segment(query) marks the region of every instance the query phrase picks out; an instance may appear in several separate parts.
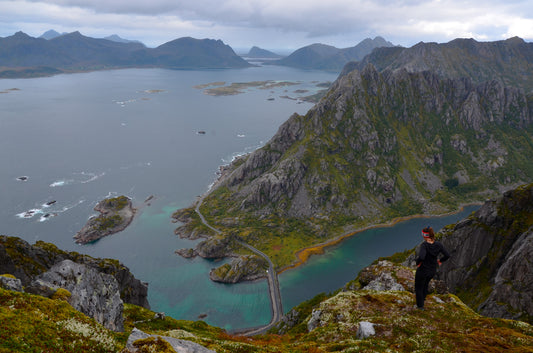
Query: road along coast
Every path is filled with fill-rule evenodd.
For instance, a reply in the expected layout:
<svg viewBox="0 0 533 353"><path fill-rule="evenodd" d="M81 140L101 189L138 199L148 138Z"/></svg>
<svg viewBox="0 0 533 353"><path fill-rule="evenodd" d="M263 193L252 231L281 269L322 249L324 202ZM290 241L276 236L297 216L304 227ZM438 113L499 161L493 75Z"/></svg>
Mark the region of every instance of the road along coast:
<svg viewBox="0 0 533 353"><path fill-rule="evenodd" d="M272 316L270 323L262 327L253 328L248 330L240 330L238 334L249 336L265 333L267 331L280 321L283 314L281 295L277 273L271 260L267 255L250 245L241 241L239 243L256 254L262 257L268 262L269 268L267 272L267 277ZM221 231L210 225L200 211L200 207L206 194L201 196L196 205L195 210L204 225L219 235Z"/></svg>

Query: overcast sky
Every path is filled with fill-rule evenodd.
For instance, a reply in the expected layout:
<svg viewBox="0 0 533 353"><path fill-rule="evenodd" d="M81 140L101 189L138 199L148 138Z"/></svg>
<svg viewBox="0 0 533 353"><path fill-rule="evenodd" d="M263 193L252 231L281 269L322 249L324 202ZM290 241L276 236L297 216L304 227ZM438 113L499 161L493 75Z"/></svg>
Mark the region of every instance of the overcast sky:
<svg viewBox="0 0 533 353"><path fill-rule="evenodd" d="M36 38L49 29L54 29L59 32L72 32L78 30L86 36L101 37L116 34L124 38L140 40L151 48L177 38L186 37L220 39L238 51L255 45L269 50L291 50L315 43L323 43L342 48L354 46L363 39L381 36L395 44L411 46L421 41L446 42L456 38L473 38L479 41L492 41L518 36L528 41L533 41L533 0L527 0L286 0L51 0L47 1L31 0L0 0L0 37L9 36L20 30Z"/></svg>

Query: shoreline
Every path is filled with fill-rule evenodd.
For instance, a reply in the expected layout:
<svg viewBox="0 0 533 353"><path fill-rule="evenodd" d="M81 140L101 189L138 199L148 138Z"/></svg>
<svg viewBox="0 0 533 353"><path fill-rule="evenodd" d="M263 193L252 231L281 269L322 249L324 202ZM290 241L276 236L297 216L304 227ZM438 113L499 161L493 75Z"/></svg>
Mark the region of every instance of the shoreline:
<svg viewBox="0 0 533 353"><path fill-rule="evenodd" d="M483 205L483 202L473 202L471 203L461 204L459 208L455 211L451 211L446 213L435 215L418 214L409 216L398 217L393 219L387 223L379 224L372 224L365 227L354 230L322 243L298 250L295 254L296 260L292 263L284 267L277 271L278 275L284 272L298 267L305 264L312 255L319 255L324 254L326 248L339 244L344 240L357 234L372 229L393 227L399 223L413 219L422 218L444 217L462 212L465 207L479 205Z"/></svg>

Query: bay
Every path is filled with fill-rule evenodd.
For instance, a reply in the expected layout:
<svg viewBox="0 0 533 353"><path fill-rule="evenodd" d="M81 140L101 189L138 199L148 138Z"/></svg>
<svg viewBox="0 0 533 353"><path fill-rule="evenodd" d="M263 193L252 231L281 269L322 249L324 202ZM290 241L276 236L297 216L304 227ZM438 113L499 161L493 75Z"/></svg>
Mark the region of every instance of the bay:
<svg viewBox="0 0 533 353"><path fill-rule="evenodd" d="M32 243L41 240L53 243L65 250L119 259L140 279L149 283L149 301L154 311L161 311L178 319L196 320L200 317L210 324L230 329L249 327L268 323L271 315L266 281L228 285L211 282L208 277L209 269L222 264L200 259L185 259L174 254L174 250L195 245L196 241L179 239L173 232L176 225L171 222L171 214L177 209L188 206L209 188L220 165L229 163L234 156L252 151L266 142L293 112L304 114L312 105L280 96L298 97L316 92L318 83L335 80L336 74L317 71L306 71L273 66L236 70L185 71L154 69L133 69L93 72L34 79L0 80L0 148L0 234L18 236ZM320 292L334 290L355 277L357 271L377 258L412 246L411 230L398 225L387 229L395 232L387 246L380 245L385 236L377 230L361 233L294 270L284 272L280 277L285 311ZM71 238L95 212L93 208L100 199L124 194L132 198L139 211L131 225L124 231L84 246L76 245ZM232 96L210 96L194 86L214 82L247 82L264 80L293 81L298 85L265 89L247 88L243 94ZM460 215L442 219L450 223ZM149 205L144 202L152 195ZM26 175L27 181L18 180Z"/></svg>

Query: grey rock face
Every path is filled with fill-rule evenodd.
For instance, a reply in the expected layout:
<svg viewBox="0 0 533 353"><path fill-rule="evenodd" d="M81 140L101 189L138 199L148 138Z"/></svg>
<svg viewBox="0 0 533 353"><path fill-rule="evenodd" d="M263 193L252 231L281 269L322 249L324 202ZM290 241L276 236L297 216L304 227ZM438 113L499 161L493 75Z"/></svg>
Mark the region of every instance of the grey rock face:
<svg viewBox="0 0 533 353"><path fill-rule="evenodd" d="M19 279L15 278L11 278L6 276L1 276L0 274L0 287L4 288L4 289L16 291L21 292L23 291L21 282Z"/></svg>
<svg viewBox="0 0 533 353"><path fill-rule="evenodd" d="M320 326L321 322L320 317L322 313L322 311L317 309L314 309L312 312L311 317L308 322L307 326L308 332L310 332L316 328Z"/></svg>
<svg viewBox="0 0 533 353"><path fill-rule="evenodd" d="M47 271L56 264L67 259L91 267L99 272L111 275L115 278L119 286L122 300L127 303L138 305L149 309L150 306L147 299L148 291L148 284L141 281L135 277L126 266L115 260L93 258L89 256L73 252L66 252L59 249L52 244L41 242L31 245L20 238L4 236L0 236L0 273L9 273L21 280L23 286L28 286L39 275Z"/></svg>
<svg viewBox="0 0 533 353"><path fill-rule="evenodd" d="M72 295L68 298L68 302L77 310L93 318L107 328L116 331L123 331L123 303L120 297L119 287L115 278L110 275L101 273L87 266L73 262L70 260L65 260L55 265L48 271L44 273L37 279L41 285L46 285L52 288L63 288L69 291Z"/></svg>
<svg viewBox="0 0 533 353"><path fill-rule="evenodd" d="M217 353L214 351L206 348L196 343L190 341L178 339L170 337L155 335L150 335L136 328L134 328L128 339L126 347L130 353L138 352L133 343L137 340L144 339L150 337L159 338L164 340L168 342L177 353Z"/></svg>
<svg viewBox="0 0 533 353"><path fill-rule="evenodd" d="M522 235L514 244L512 248L496 275L492 292L484 303L480 305L479 310L481 314L489 316L494 316L511 319L517 319L524 313L533 318L533 264L531 260L533 257L533 230L530 230ZM501 303L507 303L503 306ZM515 310L509 310L510 307Z"/></svg>
<svg viewBox="0 0 533 353"><path fill-rule="evenodd" d="M475 298L471 305L481 313L487 316L527 320L533 316L533 267L531 260L533 253L533 225L531 219L533 212L533 183L507 192L497 199L488 201L473 215L457 224L451 229L445 230L442 242L452 255L451 259L441 266L442 278L453 292L460 290L473 293Z"/></svg>

